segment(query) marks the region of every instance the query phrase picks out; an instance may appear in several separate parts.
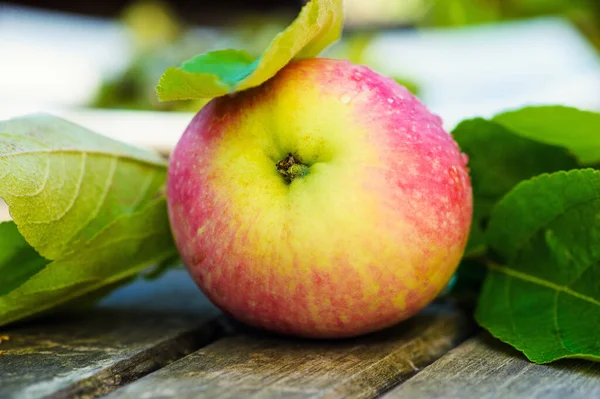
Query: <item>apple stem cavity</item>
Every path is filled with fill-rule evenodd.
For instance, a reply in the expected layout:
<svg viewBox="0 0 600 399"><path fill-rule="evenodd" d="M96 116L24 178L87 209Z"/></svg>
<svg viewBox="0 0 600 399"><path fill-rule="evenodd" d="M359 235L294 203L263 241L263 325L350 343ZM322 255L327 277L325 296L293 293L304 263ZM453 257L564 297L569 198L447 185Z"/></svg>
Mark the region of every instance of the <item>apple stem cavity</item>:
<svg viewBox="0 0 600 399"><path fill-rule="evenodd" d="M291 182L297 178L305 177L309 172L309 166L302 164L298 157L291 153L288 153L285 158L280 161L276 164L277 170L283 177L287 184L291 184Z"/></svg>

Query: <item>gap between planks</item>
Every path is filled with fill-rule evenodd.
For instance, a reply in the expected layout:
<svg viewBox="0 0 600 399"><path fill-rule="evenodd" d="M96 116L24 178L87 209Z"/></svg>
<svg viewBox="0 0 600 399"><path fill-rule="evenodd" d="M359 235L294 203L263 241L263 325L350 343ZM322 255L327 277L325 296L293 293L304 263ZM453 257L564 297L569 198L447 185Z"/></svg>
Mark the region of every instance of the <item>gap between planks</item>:
<svg viewBox="0 0 600 399"><path fill-rule="evenodd" d="M410 377L471 336L475 329L473 322L464 312L447 303L436 303L415 317L382 332L359 338L323 341L296 339L267 334L249 329L242 329L239 334L221 339L155 372L111 393L107 398L115 399L142 398L241 398L373 398Z"/></svg>
<svg viewBox="0 0 600 399"><path fill-rule="evenodd" d="M141 278L132 284L116 291L93 309L85 311L71 311L1 328L0 335L7 335L11 338L0 345L0 398L30 399L41 398L90 398L105 394L182 357L215 340L224 334L223 325L215 319L220 313L200 292L184 270L171 270L158 280L150 281Z"/></svg>
<svg viewBox="0 0 600 399"><path fill-rule="evenodd" d="M505 344L493 338L488 333L482 333L454 349L410 379L382 396L382 399L398 399L402 398L421 399L441 398L490 399L518 398L535 399L584 399L600 397L600 364L582 360L564 360L546 365L541 365L530 362L522 354Z"/></svg>
<svg viewBox="0 0 600 399"><path fill-rule="evenodd" d="M47 399L90 399L104 396L115 390L166 366L171 363L186 356L226 335L226 328L220 319L213 319L200 327L183 333L160 343L121 361L107 368L88 378L83 379L71 385L48 396Z"/></svg>

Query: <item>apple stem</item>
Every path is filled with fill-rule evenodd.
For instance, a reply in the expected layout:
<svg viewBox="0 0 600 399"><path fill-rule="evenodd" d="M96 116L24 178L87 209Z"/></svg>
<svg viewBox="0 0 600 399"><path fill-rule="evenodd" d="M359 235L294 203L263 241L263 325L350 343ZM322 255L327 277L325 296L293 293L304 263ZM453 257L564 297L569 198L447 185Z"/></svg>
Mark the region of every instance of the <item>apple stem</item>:
<svg viewBox="0 0 600 399"><path fill-rule="evenodd" d="M294 179L299 178L306 176L309 172L309 166L302 164L298 157L293 155L292 153L288 153L284 159L280 161L276 164L277 170L283 177L285 179L286 183L290 184Z"/></svg>

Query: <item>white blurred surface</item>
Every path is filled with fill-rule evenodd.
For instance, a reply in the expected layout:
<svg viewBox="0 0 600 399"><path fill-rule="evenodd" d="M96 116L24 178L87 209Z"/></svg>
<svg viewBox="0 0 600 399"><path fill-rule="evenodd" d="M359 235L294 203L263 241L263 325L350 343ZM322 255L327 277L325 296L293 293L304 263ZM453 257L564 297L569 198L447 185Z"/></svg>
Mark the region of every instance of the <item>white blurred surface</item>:
<svg viewBox="0 0 600 399"><path fill-rule="evenodd" d="M9 220L11 219L9 214L7 205L4 202L0 197L0 222Z"/></svg>
<svg viewBox="0 0 600 399"><path fill-rule="evenodd" d="M369 65L381 72L414 79L421 89L421 98L435 112L443 118L447 129L451 129L462 119L475 116L490 116L504 110L532 104L562 104L600 111L600 60L596 53L575 28L561 19L541 19L459 29L436 29L428 31L385 33L368 48ZM191 119L192 114L93 110L85 108L99 86L102 78L123 69L132 57L131 43L124 28L115 22L0 5L0 120L35 112L50 112L117 139L142 146L167 150L175 144Z"/></svg>
<svg viewBox="0 0 600 399"><path fill-rule="evenodd" d="M0 120L3 120L34 113L48 113L65 119L78 124L108 137L145 148L165 152L169 152L176 144L194 115L193 113L114 110L97 110L71 107L25 106L16 107L0 101Z"/></svg>
<svg viewBox="0 0 600 399"><path fill-rule="evenodd" d="M518 108L526 105L559 104L600 111L600 58L592 47L571 24L560 18L539 19L490 25L483 25L459 29L433 29L425 31L389 33L381 36L368 49L369 64L379 71L414 79L421 89L420 96L427 105L444 119L447 127L451 128L464 118L478 116L491 116L504 110Z"/></svg>
<svg viewBox="0 0 600 399"><path fill-rule="evenodd" d="M88 103L100 85L103 77L123 69L130 61L132 45L126 30L120 24L108 20L83 17L61 13L12 6L0 3L0 100L22 103L77 105Z"/></svg>

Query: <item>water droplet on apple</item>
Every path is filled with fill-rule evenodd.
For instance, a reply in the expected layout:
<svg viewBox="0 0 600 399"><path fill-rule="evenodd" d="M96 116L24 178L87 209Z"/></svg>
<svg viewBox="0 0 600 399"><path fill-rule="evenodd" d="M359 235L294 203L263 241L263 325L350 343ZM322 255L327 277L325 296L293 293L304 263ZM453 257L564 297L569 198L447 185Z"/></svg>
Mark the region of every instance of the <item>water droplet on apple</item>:
<svg viewBox="0 0 600 399"><path fill-rule="evenodd" d="M389 98L387 99L388 103L393 104L394 103L394 99L393 98Z"/></svg>
<svg viewBox="0 0 600 399"><path fill-rule="evenodd" d="M352 96L348 93L342 95L340 99L342 103L347 104L352 100Z"/></svg>
<svg viewBox="0 0 600 399"><path fill-rule="evenodd" d="M362 79L362 74L359 72L355 72L352 77L353 80L356 81L361 81Z"/></svg>

